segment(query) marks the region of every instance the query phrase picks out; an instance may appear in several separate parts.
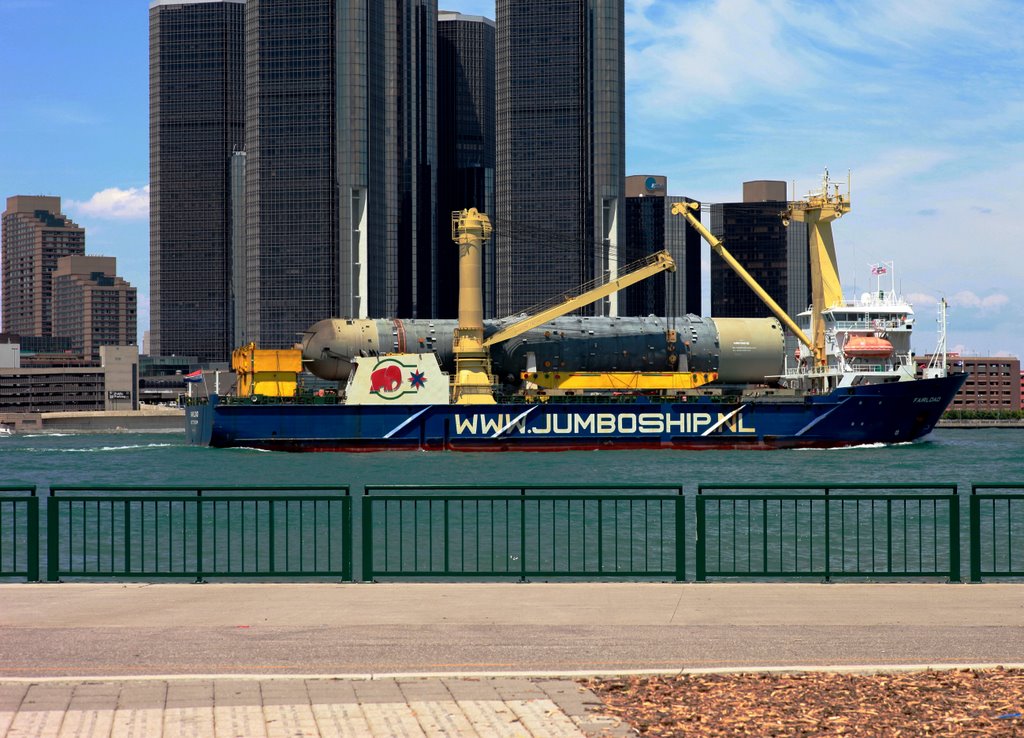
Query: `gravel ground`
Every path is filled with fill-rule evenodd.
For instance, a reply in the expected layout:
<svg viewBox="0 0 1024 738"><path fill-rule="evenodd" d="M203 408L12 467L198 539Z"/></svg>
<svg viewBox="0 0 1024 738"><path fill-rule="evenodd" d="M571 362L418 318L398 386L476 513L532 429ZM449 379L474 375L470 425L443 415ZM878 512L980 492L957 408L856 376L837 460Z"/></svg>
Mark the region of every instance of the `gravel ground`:
<svg viewBox="0 0 1024 738"><path fill-rule="evenodd" d="M626 722L641 736L865 736L877 737L960 736L1024 736L1024 670L988 669L862 674L837 674L833 673L684 675L672 677L635 677L590 680L586 685L605 702L604 713Z"/></svg>

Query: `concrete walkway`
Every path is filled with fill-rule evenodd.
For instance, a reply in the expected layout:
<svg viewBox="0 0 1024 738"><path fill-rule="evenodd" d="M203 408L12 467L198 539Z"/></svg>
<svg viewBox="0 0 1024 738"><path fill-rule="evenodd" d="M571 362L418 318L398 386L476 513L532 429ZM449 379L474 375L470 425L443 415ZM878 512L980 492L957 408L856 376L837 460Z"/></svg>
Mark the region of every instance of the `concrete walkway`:
<svg viewBox="0 0 1024 738"><path fill-rule="evenodd" d="M452 736L578 738L628 735L626 727L587 710L600 702L590 692L567 680L483 679L405 679L363 680L225 678L196 680L93 681L28 683L0 683L0 735L9 738L101 738L204 736L228 738L411 736L415 737Z"/></svg>
<svg viewBox="0 0 1024 738"><path fill-rule="evenodd" d="M914 665L1024 664L1024 588L1015 584L666 584L662 583L448 584L0 584L0 736L333 736L470 735L563 736L628 735L628 726L609 724L586 710L597 700L569 677L581 675L716 670L900 668Z"/></svg>

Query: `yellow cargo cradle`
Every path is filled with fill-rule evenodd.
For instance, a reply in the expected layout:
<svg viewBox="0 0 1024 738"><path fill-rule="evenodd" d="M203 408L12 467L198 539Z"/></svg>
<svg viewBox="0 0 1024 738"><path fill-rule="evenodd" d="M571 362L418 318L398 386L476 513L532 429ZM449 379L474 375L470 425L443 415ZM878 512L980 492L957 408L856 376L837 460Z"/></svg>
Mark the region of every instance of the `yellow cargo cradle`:
<svg viewBox="0 0 1024 738"><path fill-rule="evenodd" d="M243 397L258 395L276 397L293 397L296 392L298 374L302 371L301 350L297 349L274 350L270 349L257 349L254 342L232 351L232 368L237 376L237 395Z"/></svg>
<svg viewBox="0 0 1024 738"><path fill-rule="evenodd" d="M545 389L571 391L667 391L693 389L714 381L718 378L718 374L713 372L522 372L521 378Z"/></svg>

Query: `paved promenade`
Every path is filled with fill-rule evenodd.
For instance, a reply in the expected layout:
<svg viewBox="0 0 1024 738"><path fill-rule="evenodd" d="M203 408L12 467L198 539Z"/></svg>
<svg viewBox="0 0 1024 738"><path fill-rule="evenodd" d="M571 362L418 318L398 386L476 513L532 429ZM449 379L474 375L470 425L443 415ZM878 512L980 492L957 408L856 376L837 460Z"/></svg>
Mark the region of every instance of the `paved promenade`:
<svg viewBox="0 0 1024 738"><path fill-rule="evenodd" d="M720 584L575 583L571 584L24 584L0 585L0 736L443 735L588 736L629 733L587 712L594 697L568 678L573 675L781 668L818 669L1024 663L1024 587L1010 584Z"/></svg>

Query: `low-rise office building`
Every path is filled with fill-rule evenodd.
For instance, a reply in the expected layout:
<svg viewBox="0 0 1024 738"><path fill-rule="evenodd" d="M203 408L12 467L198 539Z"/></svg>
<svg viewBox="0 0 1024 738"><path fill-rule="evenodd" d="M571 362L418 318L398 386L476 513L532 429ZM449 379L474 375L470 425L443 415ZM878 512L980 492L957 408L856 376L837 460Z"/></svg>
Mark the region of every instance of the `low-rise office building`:
<svg viewBox="0 0 1024 738"><path fill-rule="evenodd" d="M38 367L26 367L11 358L17 351L0 352L0 413L38 413L71 411L138 410L138 355L136 346L102 346L100 350L100 366Z"/></svg>
<svg viewBox="0 0 1024 738"><path fill-rule="evenodd" d="M951 353L946 361L950 372L966 372L969 376L950 406L950 410L997 411L1018 411L1022 409L1020 360L1016 357L961 356ZM932 360L930 354L916 357L919 372Z"/></svg>

